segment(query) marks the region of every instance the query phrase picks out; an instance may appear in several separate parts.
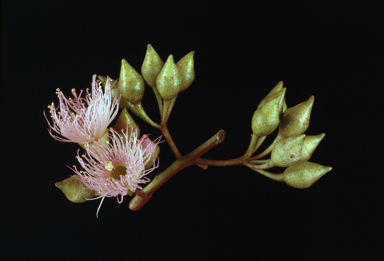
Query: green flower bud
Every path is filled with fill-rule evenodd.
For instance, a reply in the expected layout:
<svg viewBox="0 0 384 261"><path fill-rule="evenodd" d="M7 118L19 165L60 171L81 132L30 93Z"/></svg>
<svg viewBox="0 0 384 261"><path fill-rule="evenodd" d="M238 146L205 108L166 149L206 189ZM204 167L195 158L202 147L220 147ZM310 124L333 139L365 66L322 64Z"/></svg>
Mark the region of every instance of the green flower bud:
<svg viewBox="0 0 384 261"><path fill-rule="evenodd" d="M182 83L181 85L180 92L184 91L191 85L194 80L195 76L194 65L194 61L193 57L194 55L194 51L192 51L186 55L180 60L178 61L176 65L182 79Z"/></svg>
<svg viewBox="0 0 384 261"><path fill-rule="evenodd" d="M283 181L287 184L293 187L302 189L309 187L326 173L332 170L332 167L322 165L310 162L303 160L299 160L299 161L285 169L286 170L282 173Z"/></svg>
<svg viewBox="0 0 384 261"><path fill-rule="evenodd" d="M90 199L94 197L95 193L96 192L87 188L86 188L82 181L74 176L71 176L71 177L64 180L60 182L55 182L55 186L59 188L71 202L78 203L83 203L87 201L87 199Z"/></svg>
<svg viewBox="0 0 384 261"><path fill-rule="evenodd" d="M311 113L314 101L314 96L311 96L308 100L293 107L287 109L285 113L283 114L279 128L279 132L281 136L288 137L302 134L308 127Z"/></svg>
<svg viewBox="0 0 384 261"><path fill-rule="evenodd" d="M121 94L125 99L135 105L141 101L143 97L145 85L142 76L138 73L137 73L135 69L129 65L125 59L122 59L122 62L118 87Z"/></svg>
<svg viewBox="0 0 384 261"><path fill-rule="evenodd" d="M127 125L132 127L133 129L133 130L137 131L137 135L138 137L140 133L140 129L139 126L135 123L133 119L126 109L124 108L119 117L116 123L113 128L115 130L120 134L125 133L127 130Z"/></svg>
<svg viewBox="0 0 384 261"><path fill-rule="evenodd" d="M275 96L261 107L256 110L253 116L252 121L252 126L253 134L259 137L265 136L270 134L278 127L279 123L279 116L282 109L285 92L285 89L283 89Z"/></svg>
<svg viewBox="0 0 384 261"><path fill-rule="evenodd" d="M301 135L288 137L289 138L284 138L276 142L272 150L271 157L272 162L277 166L282 167L286 167L291 165L297 162L301 157L303 145L305 137L305 133Z"/></svg>
<svg viewBox="0 0 384 261"><path fill-rule="evenodd" d="M318 135L314 135L306 136L306 137L304 141L303 146L301 157L300 159L303 160L309 160L322 139L324 138L325 134L323 133Z"/></svg>
<svg viewBox="0 0 384 261"><path fill-rule="evenodd" d="M179 92L181 87L182 79L175 63L174 62L173 57L174 56L170 55L167 60L156 79L156 85L161 97L165 100L170 100L174 98Z"/></svg>
<svg viewBox="0 0 384 261"><path fill-rule="evenodd" d="M281 81L277 83L277 84L267 95L260 103L258 106L258 108L262 107L265 103L272 99L275 94L279 92L283 89L283 82ZM287 106L284 98L283 111L284 112L285 112L287 108Z"/></svg>
<svg viewBox="0 0 384 261"><path fill-rule="evenodd" d="M162 68L164 64L164 63L159 56L152 46L148 44L146 53L143 64L142 65L141 70L143 77L149 86L153 88L156 88L156 79Z"/></svg>

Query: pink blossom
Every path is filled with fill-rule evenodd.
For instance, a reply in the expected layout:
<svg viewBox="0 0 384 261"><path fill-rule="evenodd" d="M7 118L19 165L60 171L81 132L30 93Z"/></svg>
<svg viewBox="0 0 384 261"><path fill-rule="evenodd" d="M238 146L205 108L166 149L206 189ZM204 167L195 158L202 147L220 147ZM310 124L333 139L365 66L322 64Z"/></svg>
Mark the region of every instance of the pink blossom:
<svg viewBox="0 0 384 261"><path fill-rule="evenodd" d="M85 171L78 171L75 165L73 171L78 174L80 180L84 183L86 187L97 192L103 197L116 197L121 196L121 200L117 199L120 204L123 200L123 196L142 188L140 185L149 182L149 179L145 176L159 166L152 158L153 164L151 168L145 169L145 165L151 160L151 155L156 151L156 146L159 142L161 136L152 142L145 134L141 139L137 139L137 133L131 126L127 126L127 131L120 136L116 131L110 128L110 141L107 143L100 141L93 140L90 144L86 144L86 154L80 157L79 150L77 158L79 162Z"/></svg>
<svg viewBox="0 0 384 261"><path fill-rule="evenodd" d="M62 92L58 88L57 91L60 105L56 109L53 102L49 107L53 121L53 125L51 125L46 116L46 118L50 128L48 130L52 137L59 141L66 142L84 143L93 139L97 140L102 136L108 126L118 113L120 97L115 97L112 99L111 94L110 77L107 78L104 95L102 91L101 84L96 81L96 75L93 75L92 90L92 95L87 87L86 92L86 98L81 98L82 90L78 97L74 88L72 91L73 99L67 99ZM52 130L64 137L64 138L52 134ZM57 112L58 108L61 110Z"/></svg>

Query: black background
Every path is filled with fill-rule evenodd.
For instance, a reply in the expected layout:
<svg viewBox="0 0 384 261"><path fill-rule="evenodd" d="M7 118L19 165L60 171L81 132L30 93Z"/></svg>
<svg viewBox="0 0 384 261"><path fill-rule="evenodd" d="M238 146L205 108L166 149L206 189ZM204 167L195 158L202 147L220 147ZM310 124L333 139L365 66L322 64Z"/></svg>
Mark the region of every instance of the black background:
<svg viewBox="0 0 384 261"><path fill-rule="evenodd" d="M2 1L1 20L1 93L2 149L2 260L35 259L50 260L218 260L349 260L351 256L363 260L380 259L383 255L383 214L382 132L383 44L382 10L378 5L345 1L294 4L281 1L246 4L241 1L215 2L110 1ZM251 118L258 104L276 83L282 79L287 88L286 101L289 108L315 95L315 102L307 135L327 134L310 160L334 168L309 189L299 190L270 180L243 166L212 167L204 171L194 165L176 175L154 194L150 202L136 213L128 209L129 197L120 206L113 197L104 201L97 220L95 216L99 201L76 204L69 202L53 184L70 176L71 172L66 166L76 164L77 144L59 143L49 136L43 112L53 100L57 105L55 89L60 88L68 97L72 88L79 90L89 87L93 74L108 75L115 79L119 77L120 62L123 57L139 72L148 43L152 44L164 62L171 53L177 61L191 50L195 50L196 79L192 86L179 96L169 121L169 129L182 154L186 154L223 128L227 133L225 142L203 156L212 159L226 159L241 156L247 148L251 132ZM147 86L142 104L154 121L159 121L157 106L152 90ZM162 143L159 169L165 169L175 158L167 144ZM156 138L161 133L137 119L142 131ZM274 134L266 140L264 148L273 140ZM274 168L273 172L278 173L283 169Z"/></svg>

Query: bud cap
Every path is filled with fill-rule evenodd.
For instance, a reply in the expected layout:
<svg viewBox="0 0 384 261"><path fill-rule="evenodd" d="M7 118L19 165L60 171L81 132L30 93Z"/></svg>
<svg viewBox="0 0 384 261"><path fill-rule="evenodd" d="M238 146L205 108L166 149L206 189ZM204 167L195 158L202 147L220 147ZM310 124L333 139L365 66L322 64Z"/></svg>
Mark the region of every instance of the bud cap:
<svg viewBox="0 0 384 261"><path fill-rule="evenodd" d="M122 61L119 81L118 83L118 87L121 94L125 99L133 104L139 103L143 99L145 85L142 76L138 73L136 71L133 67L132 68L124 58Z"/></svg>
<svg viewBox="0 0 384 261"><path fill-rule="evenodd" d="M82 181L75 177L76 176L71 176L71 177L64 180L60 182L55 182L55 186L59 188L71 202L78 203L83 203L87 201L87 199L91 199L95 195L95 191L86 188Z"/></svg>
<svg viewBox="0 0 384 261"><path fill-rule="evenodd" d="M194 55L194 51L192 51L186 55L181 59L178 61L176 65L179 71L180 75L182 79L182 83L181 85L180 92L184 91L191 85L195 78L194 61L193 57Z"/></svg>
<svg viewBox="0 0 384 261"><path fill-rule="evenodd" d="M162 68L164 64L160 57L155 50L150 44L148 44L146 53L143 64L142 63L141 71L144 79L147 83L147 84L153 88L156 88L156 79Z"/></svg>
<svg viewBox="0 0 384 261"><path fill-rule="evenodd" d="M332 170L332 167L320 165L320 164L310 162L302 160L299 161L285 169L285 170L282 174L284 182L289 185L293 187L302 189L310 187L314 183L325 174Z"/></svg>
<svg viewBox="0 0 384 261"><path fill-rule="evenodd" d="M293 107L287 109L282 116L281 122L279 128L279 132L282 136L286 137L298 135L302 134L308 127L311 113L314 101L314 96L311 96L308 100Z"/></svg>
<svg viewBox="0 0 384 261"><path fill-rule="evenodd" d="M170 100L174 98L179 92L181 87L182 79L175 63L174 62L173 57L174 56L170 55L167 60L156 79L156 85L161 97L165 100Z"/></svg>

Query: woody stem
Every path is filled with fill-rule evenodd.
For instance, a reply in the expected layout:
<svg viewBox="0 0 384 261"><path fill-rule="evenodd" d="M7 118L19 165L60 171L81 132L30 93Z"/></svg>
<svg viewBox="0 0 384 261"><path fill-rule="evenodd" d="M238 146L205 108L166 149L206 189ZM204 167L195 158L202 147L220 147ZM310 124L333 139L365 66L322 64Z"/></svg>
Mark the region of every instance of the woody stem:
<svg viewBox="0 0 384 261"><path fill-rule="evenodd" d="M178 159L172 164L164 171L153 179L142 191L146 193L148 196L146 199L136 195L131 201L129 205L129 208L136 211L140 209L151 197L154 192L158 189L168 180L174 175L181 170L189 166L194 164L198 158L211 149L217 145L223 142L225 137L225 133L222 129L220 131L204 143L188 154Z"/></svg>

